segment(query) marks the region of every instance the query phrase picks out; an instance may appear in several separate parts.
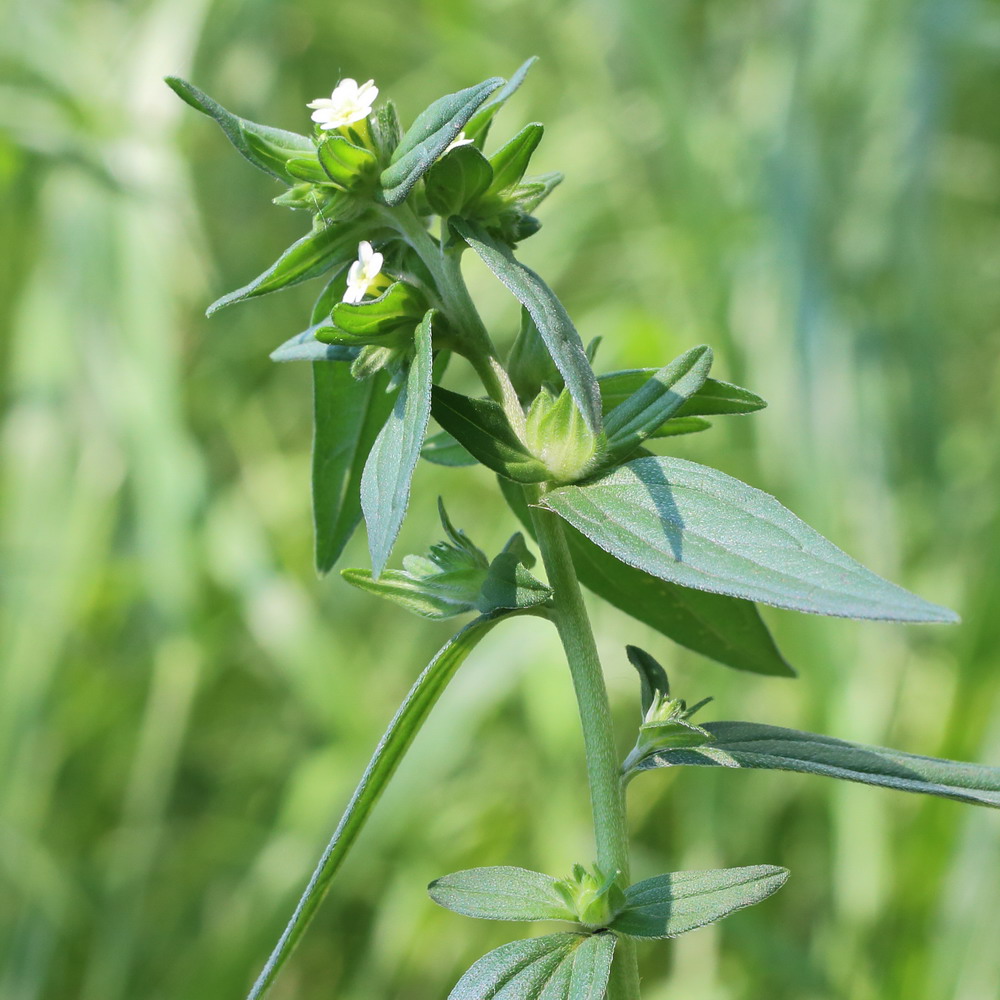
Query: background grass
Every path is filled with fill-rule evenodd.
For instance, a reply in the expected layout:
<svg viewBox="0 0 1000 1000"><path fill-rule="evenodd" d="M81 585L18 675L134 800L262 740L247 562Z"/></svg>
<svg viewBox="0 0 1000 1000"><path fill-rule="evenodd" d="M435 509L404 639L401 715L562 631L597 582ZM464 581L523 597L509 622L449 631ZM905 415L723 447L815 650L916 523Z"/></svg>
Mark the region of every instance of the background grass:
<svg viewBox="0 0 1000 1000"><path fill-rule="evenodd" d="M408 119L439 94L512 69L533 52L543 58L498 123L497 138L536 118L548 128L534 166L568 173L522 256L556 287L586 338L601 334L603 368L660 363L699 341L717 347L717 372L763 393L771 408L678 444L677 450L764 487L875 570L963 613L957 629L861 624L766 613L800 680L742 676L670 646L613 610L594 607L624 745L635 722L637 694L622 645L637 641L664 659L681 696L716 695L715 715L793 725L918 752L1000 763L1000 518L998 512L1000 249L1000 6L993 0L676 0L341 2L8 0L1 18L0 177L5 215L0 290L3 479L0 515L0 995L6 1000L217 1000L241 997L271 946L383 726L419 668L449 633L312 573L308 498L309 374L305 366L271 366L266 352L301 326L313 289L297 289L204 320L204 305L257 273L301 232L302 219L267 203L277 191L159 81L176 71L251 119L304 130L307 102L346 75L375 79ZM989 811L796 776L695 771L640 777L631 792L637 878L680 867L778 862L794 872L779 896L712 929L641 949L647 998L697 1000L989 1000L1000 982L1000 825ZM572 691L550 629L522 621L496 631L457 677L273 996L279 1000L443 997L468 962L520 931L438 911L423 893L430 878L466 866L507 862L562 874L592 852ZM487 547L514 529L483 471L421 469L400 553L436 540L434 497L441 490L456 521ZM517 319L505 292L470 261L469 277L499 338ZM365 563L362 535L344 563Z"/></svg>

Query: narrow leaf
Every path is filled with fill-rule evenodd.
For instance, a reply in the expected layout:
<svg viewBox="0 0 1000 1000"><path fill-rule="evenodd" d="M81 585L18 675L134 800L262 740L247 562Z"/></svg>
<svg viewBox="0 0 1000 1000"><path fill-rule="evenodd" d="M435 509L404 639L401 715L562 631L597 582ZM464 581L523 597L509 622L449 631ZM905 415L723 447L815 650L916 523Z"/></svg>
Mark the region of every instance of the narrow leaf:
<svg viewBox="0 0 1000 1000"><path fill-rule="evenodd" d="M588 427L596 434L602 430L600 392L580 337L561 303L537 274L517 261L508 247L497 242L479 226L464 220L452 218L451 225L471 246L496 276L515 296L530 314Z"/></svg>
<svg viewBox="0 0 1000 1000"><path fill-rule="evenodd" d="M784 770L823 775L867 784L955 799L968 803L1000 807L1000 768L915 755L896 750L853 743L830 737L769 725L728 721L704 723L703 728L711 734L711 742L693 749L659 751L635 764L630 773L664 767L687 764L691 765Z"/></svg>
<svg viewBox="0 0 1000 1000"><path fill-rule="evenodd" d="M432 311L428 311L415 333L415 352L403 387L397 397L395 404L368 457L361 479L361 502L367 528L374 578L378 578L384 567L401 526L408 504L412 474L418 460L430 413L432 364Z"/></svg>
<svg viewBox="0 0 1000 1000"><path fill-rule="evenodd" d="M325 894L377 801L440 695L457 670L482 638L500 621L519 612L504 612L477 618L450 639L422 672L408 693L378 745L286 928L250 992L247 1000L261 1000L313 917Z"/></svg>
<svg viewBox="0 0 1000 1000"><path fill-rule="evenodd" d="M428 887L429 894L437 904L458 913L475 918L518 921L533 921L549 919L575 921L577 916L568 908L565 900L556 888L557 880L546 874L508 866L497 866L460 871L435 880Z"/></svg>
<svg viewBox="0 0 1000 1000"><path fill-rule="evenodd" d="M638 647L629 644L626 648L627 657L629 661L639 674L641 686L641 700L643 715L647 713L657 695L669 697L670 690L668 678L663 668L650 654Z"/></svg>
<svg viewBox="0 0 1000 1000"><path fill-rule="evenodd" d="M501 78L492 78L477 85L438 99L422 112L403 136L393 154L390 166L383 171L380 178L385 202L391 206L401 204L416 183L446 149L489 95L505 82Z"/></svg>
<svg viewBox="0 0 1000 1000"><path fill-rule="evenodd" d="M744 388L711 378L707 378L699 390L682 403L675 415L687 417L701 415L744 414L766 408L766 400ZM657 369L645 368L612 372L598 377L604 413L608 412L639 390L656 374Z"/></svg>
<svg viewBox="0 0 1000 1000"><path fill-rule="evenodd" d="M277 362L306 361L315 362L331 361L351 363L359 353L357 348L319 342L316 337L318 326L308 328L290 338L270 353L270 360Z"/></svg>
<svg viewBox="0 0 1000 1000"><path fill-rule="evenodd" d="M627 565L601 549L573 528L568 528L567 539L579 578L584 585L609 603L683 646L733 668L765 675L795 676L795 672L780 653L756 606L752 602L678 586ZM500 478L501 488L509 504L529 531L534 530L521 489L515 484Z"/></svg>
<svg viewBox="0 0 1000 1000"><path fill-rule="evenodd" d="M508 142L489 158L489 163L492 168L493 177L489 189L491 194L501 193L517 185L526 171L530 160L544 133L544 126L540 123L531 123L523 128Z"/></svg>
<svg viewBox="0 0 1000 1000"><path fill-rule="evenodd" d="M659 876L634 884L625 890L626 908L611 921L610 929L626 936L640 938L670 938L717 921L738 910L759 902L776 892L785 882L789 874L788 869L767 865L727 869L678 872Z"/></svg>
<svg viewBox="0 0 1000 1000"><path fill-rule="evenodd" d="M394 570L383 570L377 580L369 570L350 568L341 571L341 575L347 582L361 590L392 601L410 612L431 620L445 620L476 609L475 600L479 590L483 574L472 570L451 574L449 580L439 576L433 587L428 587L408 572Z"/></svg>
<svg viewBox="0 0 1000 1000"><path fill-rule="evenodd" d="M464 127L468 138L476 139L480 147L490 124L493 118L503 105L521 85L530 69L536 61L538 57L533 56L524 62L503 86L490 97L477 111Z"/></svg>
<svg viewBox="0 0 1000 1000"><path fill-rule="evenodd" d="M649 457L635 460L586 486L567 486L546 495L542 501L603 549L629 565L673 583L810 613L852 618L921 622L956 622L955 613L924 600L864 568L782 506L776 499L719 471L677 458Z"/></svg>
<svg viewBox="0 0 1000 1000"><path fill-rule="evenodd" d="M478 464L478 460L447 431L441 431L428 437L425 441L421 454L424 459L434 464L451 467L464 467Z"/></svg>

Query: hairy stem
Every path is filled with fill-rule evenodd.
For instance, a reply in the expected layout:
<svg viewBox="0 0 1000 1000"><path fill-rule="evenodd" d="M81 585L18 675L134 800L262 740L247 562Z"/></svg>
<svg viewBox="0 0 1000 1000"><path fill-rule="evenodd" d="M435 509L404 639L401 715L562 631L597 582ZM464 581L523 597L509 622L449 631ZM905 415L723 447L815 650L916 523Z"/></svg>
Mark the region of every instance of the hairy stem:
<svg viewBox="0 0 1000 1000"><path fill-rule="evenodd" d="M629 877L629 850L623 788L603 672L589 619L561 523L554 513L533 505L531 509L539 547L554 596L553 617L569 663L581 719L595 831L597 863L604 870L619 870L626 885ZM620 937L607 995L610 1000L638 1000L640 993L634 941ZM529 504L538 500L536 488L525 488Z"/></svg>

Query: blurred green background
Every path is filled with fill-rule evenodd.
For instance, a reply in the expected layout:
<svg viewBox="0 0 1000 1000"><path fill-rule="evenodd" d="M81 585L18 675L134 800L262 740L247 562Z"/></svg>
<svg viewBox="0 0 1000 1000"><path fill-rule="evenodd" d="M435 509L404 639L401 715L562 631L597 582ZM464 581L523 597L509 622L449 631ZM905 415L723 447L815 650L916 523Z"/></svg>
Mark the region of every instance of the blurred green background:
<svg viewBox="0 0 1000 1000"><path fill-rule="evenodd" d="M678 443L677 450L765 488L873 569L963 613L960 628L860 624L765 612L800 680L743 676L683 651L593 602L624 746L637 717L637 689L621 647L637 641L666 662L680 696L717 698L706 717L769 721L920 752L1000 764L1000 519L997 502L1000 377L1000 5L994 0L676 0L341 2L237 0L8 0L0 19L0 182L4 212L0 313L3 334L0 685L0 996L5 1000L240 999L277 936L379 734L416 673L450 632L312 573L308 475L310 379L305 365L272 366L266 352L300 328L315 288L299 288L204 319L206 303L258 273L303 230L303 218L268 204L277 190L160 81L179 72L247 118L305 131L307 102L347 75L374 79L409 119L435 96L543 57L497 123L496 139L537 118L549 129L532 168L567 172L523 255L560 293L586 339L602 334L601 369L659 363L701 341L717 348L716 373L761 392L771 408ZM641 950L647 1000L989 1000L1000 995L1000 818L987 810L791 775L694 770L641 776L631 788L636 878L682 867L779 863L794 873L778 896L715 927ZM592 854L578 724L554 633L540 622L500 627L464 667L423 733L274 994L275 1000L443 998L467 963L524 928L470 921L434 907L423 891L430 878L473 864L516 864L562 874ZM497 546L514 528L484 471L421 467L399 555L437 538L435 494L482 547ZM516 324L512 301L478 266L468 268L473 287L500 338ZM361 532L343 564L365 564Z"/></svg>

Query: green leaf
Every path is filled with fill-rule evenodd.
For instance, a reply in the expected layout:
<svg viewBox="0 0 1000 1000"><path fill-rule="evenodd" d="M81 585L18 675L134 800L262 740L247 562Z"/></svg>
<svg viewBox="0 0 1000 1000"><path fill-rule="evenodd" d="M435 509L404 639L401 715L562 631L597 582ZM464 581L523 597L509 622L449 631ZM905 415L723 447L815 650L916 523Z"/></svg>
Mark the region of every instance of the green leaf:
<svg viewBox="0 0 1000 1000"><path fill-rule="evenodd" d="M649 435L649 440L696 433L709 429L713 425L708 421L700 417L673 417L667 421L659 428Z"/></svg>
<svg viewBox="0 0 1000 1000"><path fill-rule="evenodd" d="M561 920L576 921L576 915L568 907L565 899L557 890L557 879L545 874L507 865L472 869L454 873L435 880L428 887L428 893L437 904L458 913L475 918L516 921Z"/></svg>
<svg viewBox="0 0 1000 1000"><path fill-rule="evenodd" d="M454 148L442 155L425 175L425 194L432 210L445 218L453 214L460 214L490 187L493 177L493 170L489 162L477 148L469 143Z"/></svg>
<svg viewBox="0 0 1000 1000"><path fill-rule="evenodd" d="M1000 808L1000 768L915 755L891 749L852 743L834 738L770 725L729 721L707 722L701 727L710 734L710 742L696 748L659 750L630 766L628 773L678 765L690 765L783 770L822 775L878 786L954 799L968 803Z"/></svg>
<svg viewBox="0 0 1000 1000"><path fill-rule="evenodd" d="M561 172L548 172L548 173L529 178L516 187L510 198L523 212L531 214L565 178Z"/></svg>
<svg viewBox="0 0 1000 1000"><path fill-rule="evenodd" d="M361 502L367 529L374 578L378 578L385 566L405 515L409 500L411 478L419 456L430 413L432 362L432 311L428 311L415 333L415 352L404 384L396 399L395 404L368 457L361 479Z"/></svg>
<svg viewBox="0 0 1000 1000"><path fill-rule="evenodd" d="M501 553L496 556L489 567L476 602L476 607L482 614L499 609L527 609L547 603L552 597L552 590L529 573L526 564L523 537L516 533Z"/></svg>
<svg viewBox="0 0 1000 1000"><path fill-rule="evenodd" d="M709 347L703 345L691 349L651 376L641 387L607 414L604 423L607 440L607 451L605 460L609 466L617 464L632 453L678 411L682 404L703 386L714 357Z"/></svg>
<svg viewBox="0 0 1000 1000"><path fill-rule="evenodd" d="M540 123L531 123L526 126L489 158L489 163L492 168L492 181L489 187L490 194L500 194L518 185L527 169L530 160L544 133L544 126Z"/></svg>
<svg viewBox="0 0 1000 1000"><path fill-rule="evenodd" d="M545 482L549 477L548 470L529 452L510 426L501 406L490 400L473 399L434 385L432 396L432 410L435 420L458 441L479 461L502 476L523 483Z"/></svg>
<svg viewBox="0 0 1000 1000"><path fill-rule="evenodd" d="M676 416L689 417L699 415L745 414L765 408L767 404L761 397L741 387L707 377L700 389L679 407ZM656 369L646 368L612 372L598 377L603 409L606 414L643 387L657 373Z"/></svg>
<svg viewBox="0 0 1000 1000"><path fill-rule="evenodd" d="M257 124L234 115L196 87L181 78L169 76L164 81L185 102L217 122L234 147L251 163L272 176L290 183L294 178L286 169L286 162L291 158L315 157L315 149L311 138L283 130Z"/></svg>
<svg viewBox="0 0 1000 1000"><path fill-rule="evenodd" d="M393 206L403 202L412 188L442 154L489 95L505 82L497 77L437 100L421 113L403 136L392 156L390 165L382 173L380 179L386 204Z"/></svg>
<svg viewBox="0 0 1000 1000"><path fill-rule="evenodd" d="M537 274L517 261L508 247L498 243L479 226L464 220L452 218L449 223L470 245L499 279L518 299L530 314L588 427L596 434L600 433L602 425L599 388L579 335L561 303Z"/></svg>
<svg viewBox="0 0 1000 1000"><path fill-rule="evenodd" d="M537 396L543 384L550 382L555 389L562 388L562 379L529 312L522 305L519 333L512 346L508 358L507 367L510 378L521 402L530 402Z"/></svg>
<svg viewBox="0 0 1000 1000"><path fill-rule="evenodd" d="M467 625L447 642L419 676L396 713L375 751L287 926L248 996L248 1000L261 1000L313 917L325 894L380 796L445 687L477 644L502 620L524 612L505 611L479 617Z"/></svg>
<svg viewBox="0 0 1000 1000"><path fill-rule="evenodd" d="M587 935L569 932L511 942L488 953L469 969L450 993L448 1000L601 1000L605 995L616 941L613 934L601 933Z"/></svg>
<svg viewBox="0 0 1000 1000"><path fill-rule="evenodd" d="M277 362L305 361L316 362L331 361L351 363L359 353L357 348L319 342L316 337L317 327L310 327L292 337L270 353L270 360Z"/></svg>
<svg viewBox="0 0 1000 1000"><path fill-rule="evenodd" d="M776 892L785 882L789 874L788 869L767 865L716 870L676 872L659 876L634 884L625 890L626 906L610 923L610 929L625 936L639 938L671 938L722 919L735 911L759 902Z"/></svg>
<svg viewBox="0 0 1000 1000"><path fill-rule="evenodd" d="M864 568L782 506L776 499L719 471L689 461L665 457L639 458L584 486L567 486L546 495L542 501L603 549L629 565L673 583L810 613L864 619L921 622L956 622L955 613L924 600Z"/></svg>
<svg viewBox="0 0 1000 1000"><path fill-rule="evenodd" d="M337 302L331 309L331 324L321 324L316 333L317 339L327 342L337 342L353 346L373 343L384 346L393 346L388 343L387 337L394 332L400 332L400 343L409 339L409 332L423 315L427 307L426 298L420 290L407 282L397 280L377 298L359 303Z"/></svg>
<svg viewBox="0 0 1000 1000"><path fill-rule="evenodd" d="M425 441L421 454L424 459L434 464L450 467L461 467L479 464L477 459L447 431L441 431L428 437Z"/></svg>
<svg viewBox="0 0 1000 1000"><path fill-rule="evenodd" d="M628 660L640 675L642 711L644 715L648 712L657 695L668 699L670 692L669 681L666 673L660 664L649 654L640 648L633 645L627 645L626 650Z"/></svg>
<svg viewBox="0 0 1000 1000"><path fill-rule="evenodd" d="M345 136L333 134L326 137L317 148L317 154L324 181L330 180L346 189L351 189L364 180L367 175L372 175L377 166L376 156L368 150L353 144Z"/></svg>
<svg viewBox="0 0 1000 1000"><path fill-rule="evenodd" d="M359 235L364 236L365 229L355 224L334 223L301 238L285 251L273 265L247 285L218 299L206 310L209 316L231 304L289 287L318 276L356 256Z"/></svg>
<svg viewBox="0 0 1000 1000"><path fill-rule="evenodd" d="M536 61L538 57L533 56L524 62L500 90L496 91L490 99L483 104L465 126L465 131L468 138L476 140L480 148L493 118L503 105L521 85L530 69Z"/></svg>
<svg viewBox="0 0 1000 1000"><path fill-rule="evenodd" d="M580 581L589 589L609 603L683 646L733 668L764 675L795 676L795 672L782 656L753 602L674 585L627 565L601 549L573 528L567 528L567 540ZM521 489L513 483L500 478L500 486L508 503L529 531L534 530Z"/></svg>
<svg viewBox="0 0 1000 1000"><path fill-rule="evenodd" d="M334 566L361 519L362 514L360 496L362 470L378 434L393 408L395 394L387 392L388 376L383 373L363 382L353 379L346 364L314 364L313 369L315 427L312 454L312 489L315 532L315 559L318 572L325 574Z"/></svg>

